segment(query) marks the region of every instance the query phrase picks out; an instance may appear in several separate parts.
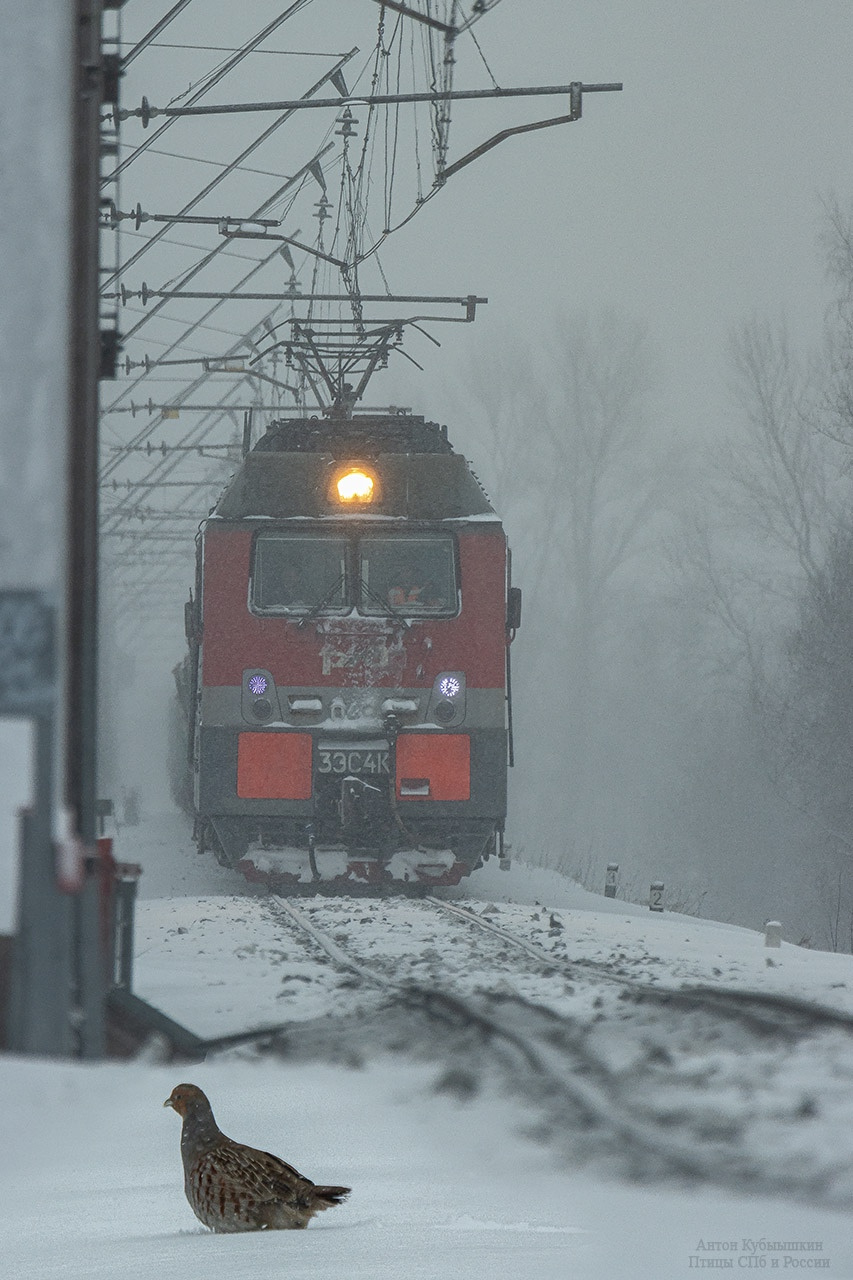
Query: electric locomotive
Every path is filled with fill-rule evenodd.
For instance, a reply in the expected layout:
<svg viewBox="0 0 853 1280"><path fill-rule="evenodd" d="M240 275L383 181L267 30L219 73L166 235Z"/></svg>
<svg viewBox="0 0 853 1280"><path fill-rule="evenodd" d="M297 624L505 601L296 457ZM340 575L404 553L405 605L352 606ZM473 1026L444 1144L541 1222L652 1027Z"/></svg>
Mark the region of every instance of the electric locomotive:
<svg viewBox="0 0 853 1280"><path fill-rule="evenodd" d="M185 611L190 654L177 676L187 714L197 842L246 876L276 884L453 885L502 846L511 740L509 645L520 622L521 592L510 585L510 559L502 524L464 457L452 449L445 428L405 412L275 421L246 457L198 534L196 586Z"/></svg>

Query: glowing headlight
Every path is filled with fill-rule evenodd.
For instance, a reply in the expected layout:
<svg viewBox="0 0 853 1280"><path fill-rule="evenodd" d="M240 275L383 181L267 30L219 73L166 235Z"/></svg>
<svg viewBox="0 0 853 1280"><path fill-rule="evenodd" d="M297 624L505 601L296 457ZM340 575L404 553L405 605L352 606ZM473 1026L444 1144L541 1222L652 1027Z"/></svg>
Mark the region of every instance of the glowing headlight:
<svg viewBox="0 0 853 1280"><path fill-rule="evenodd" d="M352 468L338 477L335 484L335 490L340 501L348 503L352 502L363 503L373 501L375 486L375 479L367 471L357 468Z"/></svg>
<svg viewBox="0 0 853 1280"><path fill-rule="evenodd" d="M241 707L243 719L251 724L265 724L280 717L280 712L274 678L269 671L262 669L249 669L243 671L242 686Z"/></svg>
<svg viewBox="0 0 853 1280"><path fill-rule="evenodd" d="M445 672L438 673L434 681L427 718L443 726L457 725L463 723L466 713L466 677L464 672Z"/></svg>

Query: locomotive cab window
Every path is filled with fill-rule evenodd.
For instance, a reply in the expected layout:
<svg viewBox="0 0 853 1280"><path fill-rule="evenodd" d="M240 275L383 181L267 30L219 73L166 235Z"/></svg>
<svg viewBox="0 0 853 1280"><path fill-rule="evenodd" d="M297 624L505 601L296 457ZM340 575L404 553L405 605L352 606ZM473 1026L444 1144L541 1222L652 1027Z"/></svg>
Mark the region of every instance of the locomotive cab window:
<svg viewBox="0 0 853 1280"><path fill-rule="evenodd" d="M411 616L437 616L457 613L457 580L453 539L449 537L416 538L382 537L363 537L359 543L359 611L364 614L380 615L390 607Z"/></svg>
<svg viewBox="0 0 853 1280"><path fill-rule="evenodd" d="M311 610L339 612L346 608L347 588L347 541L343 539L322 538L285 534L262 534L255 540L251 586L251 607L258 613L286 613L303 614Z"/></svg>

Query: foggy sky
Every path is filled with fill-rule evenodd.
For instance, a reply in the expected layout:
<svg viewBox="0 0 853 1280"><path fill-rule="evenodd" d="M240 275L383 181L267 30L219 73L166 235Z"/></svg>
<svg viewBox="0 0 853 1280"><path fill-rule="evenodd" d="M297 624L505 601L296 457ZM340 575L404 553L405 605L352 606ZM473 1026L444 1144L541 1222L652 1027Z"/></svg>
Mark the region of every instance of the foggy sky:
<svg viewBox="0 0 853 1280"><path fill-rule="evenodd" d="M827 299L819 247L820 197L835 191L844 202L853 195L849 129L853 114L853 12L846 0L784 0L716 1L636 0L503 0L474 29L500 85L624 81L623 93L586 96L582 121L508 141L460 173L385 250L384 261L393 287L485 293L490 300L473 329L455 333L446 347L476 350L517 327L524 332L556 309L611 307L647 321L667 373L670 412L689 432L712 433L729 406L726 342L732 324L753 314L786 319L793 336L808 345L818 341ZM285 25L271 43L318 48L370 47L378 6L367 0L315 0L301 16ZM454 109L454 155L513 120L544 118L563 109L556 99L538 99L513 110L507 103ZM434 413L432 380L403 365L382 378L382 395ZM126 26L143 27L163 6L137 1L127 11ZM442 382L447 355L422 351L437 384ZM218 4L197 0L189 11L217 13Z"/></svg>
<svg viewBox="0 0 853 1280"><path fill-rule="evenodd" d="M730 410L725 340L732 324L751 314L786 318L795 339L808 346L818 341L827 298L818 241L821 195L850 199L853 14L846 0L754 0L744 3L607 0L503 0L475 28L489 66L501 85L623 80L622 94L587 96L583 121L509 141L460 173L386 249L383 258L392 288L483 293L491 300L472 329L455 329L440 353L426 348L426 376L400 361L377 384L377 395L439 417L446 384L477 353L545 324L555 309L610 307L647 321L666 376L661 410L690 435L713 435ZM38 262L38 272L56 272L44 246L61 236L63 179L56 169L67 126L44 90L44 42L37 22L17 22L4 49L4 200L8 214L0 230L7 287L3 309L4 350L10 354L10 335L32 350L50 332L38 294L29 312L21 298L34 279L14 265ZM369 50L379 9L371 0L317 0L273 37L277 47ZM218 0L195 0L166 37L224 44L257 29L282 6L265 0L246 10ZM451 158L511 121L555 114L562 104L541 98L518 106L457 107ZM160 102L183 89L200 64L166 51L137 60L123 88L123 102L134 105L141 89ZM135 0L123 10L124 39L135 40L166 12L162 0ZM0 453L8 479L11 454L19 447L11 357L4 366L6 418ZM28 433L34 454L45 455L53 438L41 408ZM138 187L131 170L124 185L125 205L151 195Z"/></svg>
<svg viewBox="0 0 853 1280"><path fill-rule="evenodd" d="M447 218L453 267L491 298L472 342L487 343L486 329L517 317L525 328L555 308L597 308L603 304L647 321L667 373L670 413L689 433L712 434L728 409L727 334L734 323L753 314L786 319L795 338L810 346L818 341L827 300L819 247L820 197L835 191L843 202L851 198L850 125L853 114L853 11L847 3L758 0L745 3L585 0L567 5L551 0L523 4L504 0L477 30L500 84L623 80L623 93L586 97L582 122L507 142L454 180L423 216Z"/></svg>

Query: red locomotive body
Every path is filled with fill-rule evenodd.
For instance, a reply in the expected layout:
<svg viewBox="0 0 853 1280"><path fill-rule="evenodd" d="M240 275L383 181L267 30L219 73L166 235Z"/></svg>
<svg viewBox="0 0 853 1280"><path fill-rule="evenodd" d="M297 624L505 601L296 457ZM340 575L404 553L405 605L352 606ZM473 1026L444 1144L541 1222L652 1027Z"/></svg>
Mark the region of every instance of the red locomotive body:
<svg viewBox="0 0 853 1280"><path fill-rule="evenodd" d="M501 523L463 457L453 451L442 428L414 416L390 415L331 421L309 419L275 423L249 454L199 534L196 594L187 611L190 654L182 676L189 715L197 838L228 865L240 865L249 877L275 881L454 884L500 845L505 817L508 738L507 647L519 622L520 594L509 586L507 545Z"/></svg>

